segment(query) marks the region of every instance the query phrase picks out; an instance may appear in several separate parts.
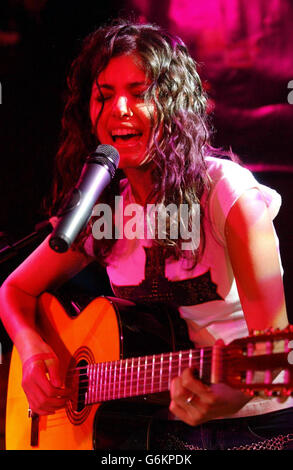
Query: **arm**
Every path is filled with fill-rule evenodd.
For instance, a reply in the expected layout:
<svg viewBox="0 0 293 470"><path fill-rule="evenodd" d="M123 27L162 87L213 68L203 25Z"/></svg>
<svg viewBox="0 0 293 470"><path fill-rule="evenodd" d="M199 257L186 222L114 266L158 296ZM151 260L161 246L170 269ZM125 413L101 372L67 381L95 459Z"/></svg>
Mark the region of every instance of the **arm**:
<svg viewBox="0 0 293 470"><path fill-rule="evenodd" d="M266 205L257 189L252 189L244 194L232 208L228 216L225 229L227 244L231 262L235 277L240 298L247 324L249 329L263 329L271 327L283 328L288 325L283 284L273 225Z"/></svg>
<svg viewBox="0 0 293 470"><path fill-rule="evenodd" d="M270 327L285 327L288 323L286 311L283 284L273 226L265 203L257 190L251 189L241 196L229 212L226 223L225 232L229 256L235 277L242 306L247 323L248 329L264 329ZM217 384L209 387L194 379L190 369L186 369L181 376L173 380L171 388L171 397L170 410L180 419L191 425L197 425L215 418L235 413L243 407L250 399L246 395L223 384ZM186 403L186 399L194 394L194 396L191 403Z"/></svg>
<svg viewBox="0 0 293 470"><path fill-rule="evenodd" d="M80 253L70 250L66 253L62 254L55 253L48 245L48 238L6 279L0 290L0 313L3 324L15 345L19 353L23 366L23 387L27 395L31 409L40 414L52 412L57 408L64 405L67 394L61 387L58 369L58 359L49 345L45 343L37 331L35 325L35 320L37 301L37 297L46 290L56 288L86 266L90 260ZM45 354L46 360L33 360L36 354ZM49 381L46 375L47 371L49 375Z"/></svg>

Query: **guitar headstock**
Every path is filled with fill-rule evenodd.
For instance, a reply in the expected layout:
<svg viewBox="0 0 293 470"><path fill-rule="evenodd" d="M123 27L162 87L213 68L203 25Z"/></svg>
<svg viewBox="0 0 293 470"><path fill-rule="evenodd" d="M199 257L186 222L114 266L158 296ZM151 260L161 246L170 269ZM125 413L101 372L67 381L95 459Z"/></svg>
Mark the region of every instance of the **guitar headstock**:
<svg viewBox="0 0 293 470"><path fill-rule="evenodd" d="M252 395L264 394L266 396L288 396L293 395L293 325L290 325L283 330L275 329L271 329L263 331L253 331L249 336L232 341L229 345L225 347L224 375L225 382L235 388L240 389Z"/></svg>

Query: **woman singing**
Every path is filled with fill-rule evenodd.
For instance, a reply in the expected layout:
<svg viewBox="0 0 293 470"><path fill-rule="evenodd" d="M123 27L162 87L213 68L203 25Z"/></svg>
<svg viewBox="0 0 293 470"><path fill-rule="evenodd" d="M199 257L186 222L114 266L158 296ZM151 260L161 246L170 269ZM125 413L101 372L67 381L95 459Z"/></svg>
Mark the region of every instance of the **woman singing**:
<svg viewBox="0 0 293 470"><path fill-rule="evenodd" d="M71 394L61 383L58 366L60 359L35 329L36 300L43 291L55 289L96 259L105 265L115 296L147 303L160 302L175 305L187 325L190 339L198 346L212 346L218 339L227 342L247 335L251 329L282 328L288 325L277 239L272 222L280 207L280 197L275 191L258 183L252 174L230 158L224 158L211 147L206 108L207 100L194 62L183 42L153 25L118 21L115 25L99 28L85 40L81 53L73 63L68 79L68 97L63 118L63 138L57 157L57 169L51 215L79 177L86 156L100 144L115 146L120 155L119 174L103 195L103 202L114 208L114 197L119 196L121 205L136 204L143 209L141 218L136 221L143 228L151 205L187 207L174 221L168 218L164 236L151 236L129 237L124 229L122 237L98 240L92 220L67 253L59 254L50 249L47 238L28 259L8 277L1 289L1 318L19 353L23 366L23 387L32 411L40 415L52 413L65 405ZM255 442L261 442L264 449L281 441L281 448L290 448L288 435L292 420L291 399L281 404L277 399L253 398L224 384L207 385L197 378L192 370L188 368L172 381L170 392L170 420L166 422L170 436L178 436L184 426L192 435L190 448L254 448ZM177 238L171 237L171 229L174 223L190 230L196 212L200 235L188 245L180 230ZM222 437L219 441L207 434L212 429ZM130 219L129 213L124 220L124 228ZM180 448L184 448L184 439L180 437Z"/></svg>

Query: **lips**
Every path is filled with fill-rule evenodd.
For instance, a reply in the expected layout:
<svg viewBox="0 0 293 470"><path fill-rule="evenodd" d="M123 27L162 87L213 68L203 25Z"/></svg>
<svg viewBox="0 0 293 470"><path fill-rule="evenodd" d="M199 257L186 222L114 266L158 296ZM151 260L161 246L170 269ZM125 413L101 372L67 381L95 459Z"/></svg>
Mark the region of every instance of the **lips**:
<svg viewBox="0 0 293 470"><path fill-rule="evenodd" d="M137 141L142 136L142 132L134 128L116 128L111 131L111 137L114 143L130 142Z"/></svg>

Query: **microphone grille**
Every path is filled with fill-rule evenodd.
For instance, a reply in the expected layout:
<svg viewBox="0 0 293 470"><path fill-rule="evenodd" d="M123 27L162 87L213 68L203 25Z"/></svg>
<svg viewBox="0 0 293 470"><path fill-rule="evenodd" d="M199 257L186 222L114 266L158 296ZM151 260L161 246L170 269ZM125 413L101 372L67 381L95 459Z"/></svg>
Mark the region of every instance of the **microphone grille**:
<svg viewBox="0 0 293 470"><path fill-rule="evenodd" d="M120 157L118 152L113 146L104 144L100 144L96 149L88 158L87 161L89 162L93 162L100 163L107 166L109 170L112 177L112 179L118 166Z"/></svg>
<svg viewBox="0 0 293 470"><path fill-rule="evenodd" d="M118 167L120 156L119 158L119 154L115 147L114 147L110 145L102 144L98 146L93 154L98 156L100 155L104 157L109 158L113 163L116 169Z"/></svg>

